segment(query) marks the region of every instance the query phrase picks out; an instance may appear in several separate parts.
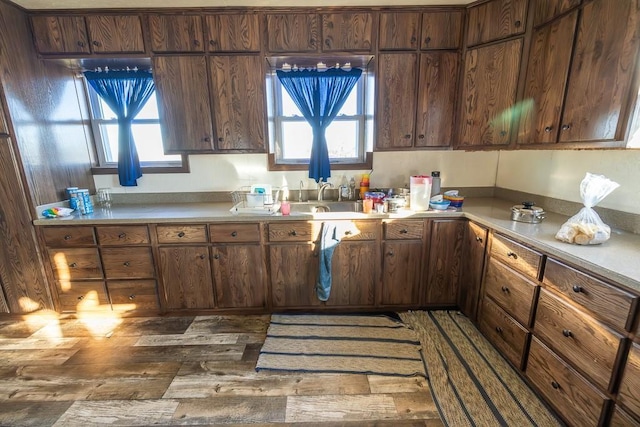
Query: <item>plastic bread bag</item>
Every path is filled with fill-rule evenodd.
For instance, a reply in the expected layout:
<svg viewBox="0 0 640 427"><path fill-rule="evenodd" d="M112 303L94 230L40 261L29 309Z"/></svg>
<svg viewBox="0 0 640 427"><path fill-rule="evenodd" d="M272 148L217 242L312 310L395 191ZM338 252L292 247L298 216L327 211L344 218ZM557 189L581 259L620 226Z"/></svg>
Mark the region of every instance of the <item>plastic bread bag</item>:
<svg viewBox="0 0 640 427"><path fill-rule="evenodd" d="M580 193L584 206L578 213L567 220L556 234L556 239L566 242L575 244L584 245L600 244L610 239L610 227L603 222L593 207L601 201L614 190L619 187L619 184L610 180L604 176L587 173L585 177L582 181L580 187Z"/></svg>

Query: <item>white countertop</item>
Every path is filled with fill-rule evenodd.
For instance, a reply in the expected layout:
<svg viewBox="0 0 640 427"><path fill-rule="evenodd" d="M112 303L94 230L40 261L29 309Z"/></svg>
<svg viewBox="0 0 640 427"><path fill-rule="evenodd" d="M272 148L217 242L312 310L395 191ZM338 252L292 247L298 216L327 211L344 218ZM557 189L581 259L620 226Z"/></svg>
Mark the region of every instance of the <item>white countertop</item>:
<svg viewBox="0 0 640 427"><path fill-rule="evenodd" d="M94 213L89 215L74 215L61 218L34 220L35 225L93 225L145 223L224 222L253 221L365 219L387 219L442 217L464 217L528 244L532 245L548 255L555 256L607 278L636 291L640 293L640 235L612 229L610 240L600 245L581 246L565 243L555 239L555 234L568 217L548 212L545 219L539 224L531 224L512 221L510 208L515 203L493 198L466 199L462 210L441 212L433 211L422 212L402 211L392 214L368 214L352 212L336 212L312 214L296 213L289 216L275 215L231 214L232 203L204 203L137 205L116 205L109 209L96 208Z"/></svg>

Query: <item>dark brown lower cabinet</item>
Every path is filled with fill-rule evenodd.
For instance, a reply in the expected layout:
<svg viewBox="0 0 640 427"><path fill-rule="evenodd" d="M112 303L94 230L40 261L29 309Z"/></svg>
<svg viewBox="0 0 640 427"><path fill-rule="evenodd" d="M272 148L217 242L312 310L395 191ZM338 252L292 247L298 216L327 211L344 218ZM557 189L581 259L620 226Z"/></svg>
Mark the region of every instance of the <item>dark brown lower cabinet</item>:
<svg viewBox="0 0 640 427"><path fill-rule="evenodd" d="M460 286L458 294L458 305L460 309L467 317L476 323L478 315L478 302L480 299L480 294L488 234L488 229L473 222L468 221L463 247L462 271L460 281Z"/></svg>
<svg viewBox="0 0 640 427"><path fill-rule="evenodd" d="M429 260L427 278L426 303L432 305L453 306L457 304L464 241L466 221L457 219L453 220L443 219L445 220L433 219L431 223L431 228L429 248Z"/></svg>
<svg viewBox="0 0 640 427"><path fill-rule="evenodd" d="M270 244L269 249L270 263L271 269L272 303L274 308L283 307L306 307L320 304L315 291L315 287L318 270L318 259L314 243L305 242L292 244Z"/></svg>
<svg viewBox="0 0 640 427"><path fill-rule="evenodd" d="M332 283L330 295L326 305L337 306L373 306L375 302L375 288L378 275L378 243L374 241L363 241L355 242L343 241L335 249L332 260Z"/></svg>
<svg viewBox="0 0 640 427"><path fill-rule="evenodd" d="M528 330L521 325L489 298L484 298L482 309L482 317L479 323L479 329L488 340L500 351L503 356L519 369L521 369L529 335Z"/></svg>
<svg viewBox="0 0 640 427"><path fill-rule="evenodd" d="M266 307L265 269L263 263L262 251L259 243L251 245L224 245L212 247L212 268L215 286L217 304L219 308Z"/></svg>
<svg viewBox="0 0 640 427"><path fill-rule="evenodd" d="M158 249L160 257L160 269L164 285L166 308L170 310L199 309L215 308L214 292L213 288L208 246L177 246L175 247L162 247Z"/></svg>
<svg viewBox="0 0 640 427"><path fill-rule="evenodd" d="M383 258L382 286L381 305L417 305L420 303L422 259L423 241L406 241L398 240L396 241L388 241L383 244Z"/></svg>

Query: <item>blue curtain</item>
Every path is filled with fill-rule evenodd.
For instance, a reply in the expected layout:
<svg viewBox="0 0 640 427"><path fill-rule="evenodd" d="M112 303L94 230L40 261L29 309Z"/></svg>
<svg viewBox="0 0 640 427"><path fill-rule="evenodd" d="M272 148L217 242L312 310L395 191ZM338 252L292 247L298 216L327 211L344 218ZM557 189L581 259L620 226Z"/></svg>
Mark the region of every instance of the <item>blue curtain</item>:
<svg viewBox="0 0 640 427"><path fill-rule="evenodd" d="M348 71L333 68L325 71L293 71L285 72L277 69L277 75L281 83L313 130L313 138L311 154L309 165L309 178L313 178L318 183L321 179L326 182L331 175L330 164L325 135L325 131L341 109L353 88L362 74L362 70L355 68Z"/></svg>
<svg viewBox="0 0 640 427"><path fill-rule="evenodd" d="M113 111L117 115L119 127L118 152L118 170L120 186L137 186L137 180L142 174L139 160L131 129L132 121L143 107L155 89L152 74L146 71L110 71L108 72L85 72L84 75L91 86Z"/></svg>

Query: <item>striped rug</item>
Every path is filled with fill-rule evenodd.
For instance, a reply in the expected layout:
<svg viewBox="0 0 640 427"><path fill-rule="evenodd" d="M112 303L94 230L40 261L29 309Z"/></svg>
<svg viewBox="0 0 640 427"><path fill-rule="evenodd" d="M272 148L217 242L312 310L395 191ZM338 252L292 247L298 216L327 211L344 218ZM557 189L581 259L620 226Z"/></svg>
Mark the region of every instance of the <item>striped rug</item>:
<svg viewBox="0 0 640 427"><path fill-rule="evenodd" d="M454 426L557 426L561 424L514 370L479 332L468 318L456 311L435 311L431 312L417 311L413 312L400 313L401 319L415 330L423 346L423 354L427 367L428 379L433 397L445 425Z"/></svg>
<svg viewBox="0 0 640 427"><path fill-rule="evenodd" d="M334 373L351 373L402 376L426 376L423 362L420 351L420 342L414 332L400 321L384 315L369 316L353 315L273 315L267 332L267 336L257 362L256 370Z"/></svg>

